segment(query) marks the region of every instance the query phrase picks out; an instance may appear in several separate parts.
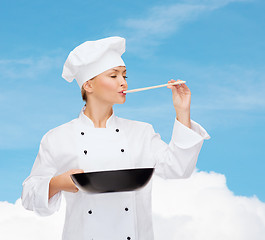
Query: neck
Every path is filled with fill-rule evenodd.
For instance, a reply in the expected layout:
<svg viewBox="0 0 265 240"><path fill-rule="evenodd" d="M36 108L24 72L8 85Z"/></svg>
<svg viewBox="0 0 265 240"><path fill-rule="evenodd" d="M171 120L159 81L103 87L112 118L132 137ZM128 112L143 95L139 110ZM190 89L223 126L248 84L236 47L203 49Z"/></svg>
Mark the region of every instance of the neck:
<svg viewBox="0 0 265 240"><path fill-rule="evenodd" d="M113 109L111 105L104 105L94 104L89 101L86 102L86 107L84 111L84 114L92 120L95 128L106 128L106 123L108 118L112 115L113 111Z"/></svg>

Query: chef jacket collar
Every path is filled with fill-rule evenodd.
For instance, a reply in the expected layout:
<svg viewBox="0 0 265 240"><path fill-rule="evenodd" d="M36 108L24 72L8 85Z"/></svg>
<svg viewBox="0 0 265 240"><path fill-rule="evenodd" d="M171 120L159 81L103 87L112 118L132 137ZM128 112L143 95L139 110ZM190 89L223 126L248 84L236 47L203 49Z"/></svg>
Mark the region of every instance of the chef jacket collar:
<svg viewBox="0 0 265 240"><path fill-rule="evenodd" d="M81 111L79 115L79 118L81 118L82 122L87 126L94 128L95 128L93 121L86 115L85 116L84 111L86 107L87 106L84 106ZM115 127L115 121L116 115L115 117L114 111L113 111L111 116L107 119L106 124L106 128L110 128Z"/></svg>

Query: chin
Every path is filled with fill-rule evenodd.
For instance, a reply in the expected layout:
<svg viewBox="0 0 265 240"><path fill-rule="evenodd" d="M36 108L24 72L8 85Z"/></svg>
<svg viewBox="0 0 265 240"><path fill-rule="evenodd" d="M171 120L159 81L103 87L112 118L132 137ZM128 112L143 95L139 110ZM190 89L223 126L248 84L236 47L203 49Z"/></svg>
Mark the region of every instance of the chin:
<svg viewBox="0 0 265 240"><path fill-rule="evenodd" d="M114 104L124 104L126 100L126 99L118 101Z"/></svg>

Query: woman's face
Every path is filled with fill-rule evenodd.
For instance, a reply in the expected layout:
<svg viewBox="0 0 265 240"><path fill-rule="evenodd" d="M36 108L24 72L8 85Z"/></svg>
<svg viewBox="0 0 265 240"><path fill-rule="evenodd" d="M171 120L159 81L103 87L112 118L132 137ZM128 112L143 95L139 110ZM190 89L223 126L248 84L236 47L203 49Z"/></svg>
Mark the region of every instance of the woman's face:
<svg viewBox="0 0 265 240"><path fill-rule="evenodd" d="M127 90L128 87L126 79L126 67L124 66L119 66L108 70L98 75L92 80L90 81L93 81L93 97L97 98L99 100L107 103L108 104L122 104L125 102L126 98L126 94L125 94L121 92Z"/></svg>

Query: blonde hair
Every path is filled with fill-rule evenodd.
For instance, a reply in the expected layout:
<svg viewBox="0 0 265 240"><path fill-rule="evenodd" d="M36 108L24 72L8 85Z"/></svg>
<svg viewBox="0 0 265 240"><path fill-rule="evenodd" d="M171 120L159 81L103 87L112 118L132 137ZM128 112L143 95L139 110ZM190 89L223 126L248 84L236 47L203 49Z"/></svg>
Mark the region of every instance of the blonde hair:
<svg viewBox="0 0 265 240"><path fill-rule="evenodd" d="M87 97L86 92L82 84L81 92L82 98L84 102L87 102Z"/></svg>

